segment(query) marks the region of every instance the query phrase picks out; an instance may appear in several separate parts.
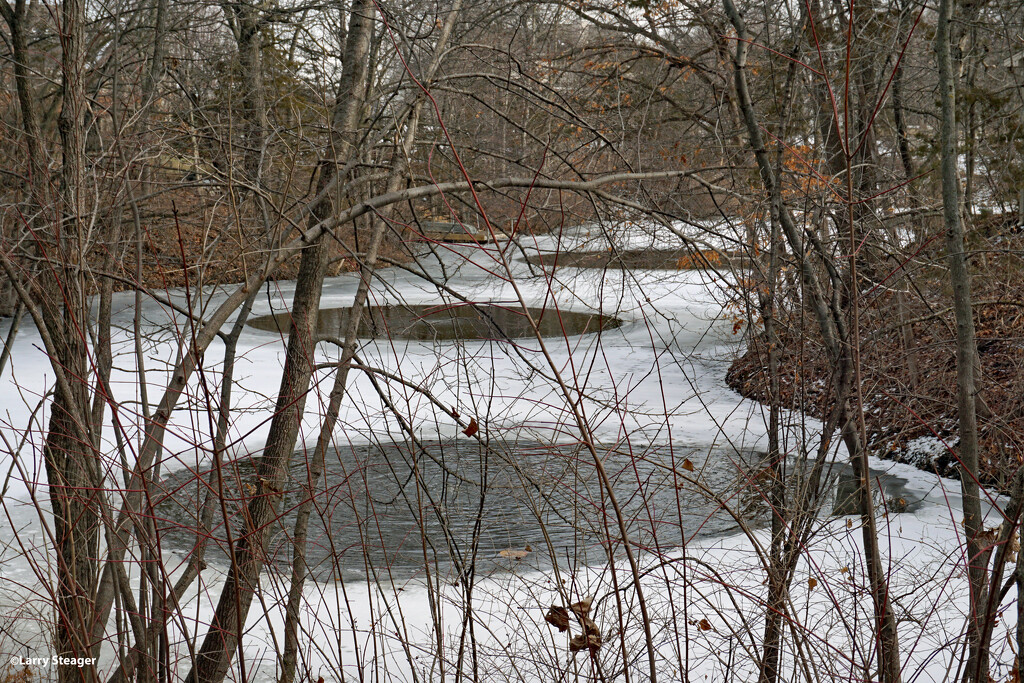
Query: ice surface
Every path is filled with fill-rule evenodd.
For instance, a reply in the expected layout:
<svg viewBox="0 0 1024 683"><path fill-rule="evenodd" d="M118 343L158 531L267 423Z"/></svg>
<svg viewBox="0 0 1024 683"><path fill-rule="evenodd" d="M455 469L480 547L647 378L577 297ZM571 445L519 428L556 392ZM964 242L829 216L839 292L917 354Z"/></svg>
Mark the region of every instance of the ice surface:
<svg viewBox="0 0 1024 683"><path fill-rule="evenodd" d="M751 452L765 447L766 420L759 405L743 399L725 385L724 374L743 341L733 326L744 312L731 305L728 284L705 271L604 271L564 268L553 277L529 266L515 245L443 246L438 258L424 258L425 271L446 290L398 268L380 272L371 297L374 303L455 304L451 290L472 301L499 302L615 315L624 325L596 334L543 340L445 342L368 340L358 350L362 361L401 378L388 395L422 439L457 439L463 429L437 403L477 420L485 435L567 443L581 439L571 409L586 415L593 441L606 445L678 444L707 453ZM457 581L428 584L432 576L326 581L307 585L301 669L312 679L338 680L373 671L389 681L451 677L464 627L467 603L472 606L478 679L550 680L570 663L566 639L542 621L547 607L596 594L595 619L606 631L605 657L626 650L634 675L642 677L646 663L634 589L615 592L615 586L632 582L620 550L613 560L572 567L556 551L554 564L509 560L476 582L470 603ZM692 680L748 680L756 662L765 574L757 556L769 543L763 530L723 537L699 536L661 550L652 544L639 553L662 674L672 680L684 666ZM53 376L38 334L26 319L1 384L0 418L6 443L0 462L7 477L2 528L2 653L45 653L48 542L31 500L45 507L45 480L39 458ZM872 466L906 479L913 512L883 516L883 542L900 629L906 680L941 680L958 649L966 598L956 485L906 466L874 461ZM859 663L870 657L870 608L856 519L823 519L800 565L791 598L802 646L828 669L819 675L860 678ZM242 458L259 453L265 440L283 363L284 341L280 335L246 327L240 339L229 456ZM206 398L217 394L222 346L218 340L206 352L204 374L195 376L171 422L163 466L168 473L207 461L211 424ZM275 678L287 578L268 568L243 641L248 676L260 681ZM112 379L117 426L130 453L143 424L132 327L133 297L115 295L115 369ZM399 421L386 411L367 377L353 373L336 434L339 443L358 444L403 435ZM143 304L148 400L157 401L182 337L189 334L187 319L156 301ZM679 245L674 232L630 225L610 233L591 226L556 237L520 238L524 252L604 245L615 239L628 249ZM182 602L183 618L172 625L173 660L187 662L188 640L204 630L224 576L224 565L214 561ZM333 375L327 366L317 375L299 437L307 448L315 442ZM271 282L257 299L253 315L285 312L295 285ZM350 306L357 280L348 274L328 280L322 298L323 308ZM786 415L793 440L802 432L813 444L821 425L797 415ZM996 629L994 661L1007 661L1004 633L1013 629L1012 613ZM191 306L208 311L224 299L226 292L208 290ZM317 358L326 366L339 356L337 349L321 344ZM186 556L172 549L165 560L180 570ZM704 240L729 249L729 238L703 233ZM109 671L115 655L107 648L101 666ZM189 306L182 291L168 293L180 306ZM568 378L569 401L553 374ZM411 388L430 388L436 405Z"/></svg>

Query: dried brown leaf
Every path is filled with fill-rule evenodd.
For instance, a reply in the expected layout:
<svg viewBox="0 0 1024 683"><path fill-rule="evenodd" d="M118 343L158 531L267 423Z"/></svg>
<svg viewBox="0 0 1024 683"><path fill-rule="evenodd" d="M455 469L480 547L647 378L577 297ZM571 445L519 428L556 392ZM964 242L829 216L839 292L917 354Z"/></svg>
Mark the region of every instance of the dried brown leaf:
<svg viewBox="0 0 1024 683"><path fill-rule="evenodd" d="M569 647L570 651L574 653L588 648L592 651L598 650L604 642L600 635L580 635L575 636L570 640Z"/></svg>
<svg viewBox="0 0 1024 683"><path fill-rule="evenodd" d="M589 597L570 605L569 609L580 618L585 618L589 614L593 600L593 597Z"/></svg>
<svg viewBox="0 0 1024 683"><path fill-rule="evenodd" d="M561 632L568 630L570 621L569 613L564 607L552 605L545 616L545 620L551 625L557 628Z"/></svg>

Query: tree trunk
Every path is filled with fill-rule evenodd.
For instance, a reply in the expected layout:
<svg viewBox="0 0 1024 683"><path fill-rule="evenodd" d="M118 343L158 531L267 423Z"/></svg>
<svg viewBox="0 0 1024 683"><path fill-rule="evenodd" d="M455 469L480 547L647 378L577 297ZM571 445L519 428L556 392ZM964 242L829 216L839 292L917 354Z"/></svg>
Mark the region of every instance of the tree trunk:
<svg viewBox="0 0 1024 683"><path fill-rule="evenodd" d="M904 110L903 64L900 62L895 65L892 83L892 108L897 137L898 150L905 177L909 181L915 176L914 164L910 149ZM899 40L901 45L904 40Z"/></svg>
<svg viewBox="0 0 1024 683"><path fill-rule="evenodd" d="M773 220L770 247L768 293L761 305L766 340L768 347L769 421L769 441L768 458L771 475L768 494L771 518L771 544L769 557L767 598L765 616L764 641L758 683L775 683L779 680L782 634L792 572L788 571L784 550L787 526L793 521L789 516L786 504L786 491L785 472L780 444L780 414L781 410L778 351L778 341L774 323L776 287L780 265L779 258L780 238L777 221Z"/></svg>
<svg viewBox="0 0 1024 683"><path fill-rule="evenodd" d="M778 220L792 251L798 257L800 270L823 341L836 367L840 382L848 384L854 380L855 366L850 337L836 304L826 301L824 290L804 251L803 240L788 209L784 206L778 180L770 164L747 85L745 68L748 36L744 22L732 0L723 0L724 8L738 35L734 60L734 79L750 142L764 186L772 200L773 220ZM848 448L854 468L861 482L861 509L864 544L875 615L880 679L885 683L898 683L900 679L899 650L895 623L882 566L870 492L870 481L867 475L865 445L858 436L857 423L846 404L848 391L837 391L837 399L841 408L840 422L843 438ZM847 178L848 188L853 182L848 172ZM823 252L821 245L815 245L816 250Z"/></svg>
<svg viewBox="0 0 1024 683"><path fill-rule="evenodd" d="M0 3L0 13L10 28L16 84L26 143L34 241L42 258L34 290L17 287L22 306L31 311L45 344L57 380L43 453L53 517L53 529L56 555L55 618L55 655L67 658L89 658L93 654L92 629L96 616L94 610L99 548L100 471L93 447L99 440L99 424L93 425L89 408L87 334L89 321L85 292L84 257L87 250L83 228L83 121L85 109L82 50L84 9L78 0L67 0L61 7L61 56L62 78L61 110L58 122L62 149L61 180L56 211L52 212L49 172L38 121L27 48L28 8L25 0L17 0L13 9L5 2ZM95 667L61 664L56 669L59 682L96 680ZM13 283L14 273L5 262L5 270Z"/></svg>
<svg viewBox="0 0 1024 683"><path fill-rule="evenodd" d="M781 674L782 640L790 588L798 552L787 553L787 529L790 536L797 534L801 521L798 507L787 502L786 455L781 448L781 416L782 410L779 347L780 342L776 328L777 290L781 266L782 237L778 212L772 210L770 217L769 250L767 268L767 282L759 299L759 307L764 323L764 334L768 349L769 431L768 463L770 478L767 491L771 517L771 539L767 580L768 584L765 617L764 637L758 683L777 683ZM788 108L793 106L801 39L798 33L791 54L791 61L788 68L783 100ZM778 145L776 151L775 177L781 176L784 157L783 145ZM783 120L778 133L778 140L787 139L789 116ZM775 203L777 196L770 199Z"/></svg>
<svg viewBox="0 0 1024 683"><path fill-rule="evenodd" d="M55 343L56 356L49 360L65 374L66 383L58 385L54 395L47 438L43 451L53 513L57 556L57 601L56 654L68 658L87 658L93 655L92 631L98 563L101 472L93 445L99 440L90 419L88 396L89 369L86 332L89 320L85 288L85 256L88 250L84 224L83 120L85 114L83 40L84 6L79 0L64 0L61 10L62 101L58 124L61 139L62 157L58 220L53 230L48 251L52 256L43 267L43 320ZM93 681L96 677L95 665L76 666L62 663L57 666L58 681Z"/></svg>
<svg viewBox="0 0 1024 683"><path fill-rule="evenodd" d="M978 433L975 398L976 394L975 373L977 358L976 338L973 318L970 277L965 251L957 167L958 155L956 120L956 85L957 71L952 53L951 25L953 16L953 0L940 0L936 40L941 108L941 158L943 207L947 256L953 293L953 307L956 325L956 358L960 472L966 542L966 557L970 594L970 609L967 629L970 653L964 680L988 683L988 657L981 644L982 620L986 599L987 554L980 539L984 527L980 503Z"/></svg>
<svg viewBox="0 0 1024 683"><path fill-rule="evenodd" d="M268 121L265 92L263 80L261 21L259 15L260 10L249 3L225 3L224 9L235 32L242 85L242 115L244 128L243 153L244 182L249 187L258 189L262 175L263 155L267 137ZM249 194L247 189L243 194Z"/></svg>
<svg viewBox="0 0 1024 683"><path fill-rule="evenodd" d="M1024 595L1024 524L1018 528L1018 547L1015 568L1015 584L1018 595L1016 613L1017 620L1016 625L1016 658L1014 668L1019 678L1024 669L1024 601L1018 597Z"/></svg>
<svg viewBox="0 0 1024 683"><path fill-rule="evenodd" d="M342 399L346 390L348 374L357 349L357 337L363 310L366 303L379 249L387 227L386 223L391 211L389 206L380 217L373 217L374 229L367 252L361 263L360 279L343 341L342 351L334 383L309 472L305 499L298 509L293 534L294 544L291 576L286 613L282 670L278 683L293 683L295 679L299 647L299 613L307 571L306 558L306 545L308 526L316 487L322 474L326 453L336 425ZM407 159L416 140L424 97L420 94L412 105L402 146L396 149L392 159L386 192L398 191L408 169ZM434 49L434 58L424 78L426 88L436 71L462 4L462 0L454 0L439 38Z"/></svg>
<svg viewBox="0 0 1024 683"><path fill-rule="evenodd" d="M232 564L211 624L187 680L196 683L221 683L228 670L234 651L241 648L241 635L262 569L267 530L277 515L282 490L294 448L314 367L320 294L326 270L330 237L324 233L302 252L291 315L292 319L280 391L265 450L257 468L261 489L249 503L245 531L234 549ZM322 166L318 190L323 190L334 180L339 168L338 159L352 156L355 152L367 55L374 22L372 0L356 0L352 9L336 108L333 115L330 160ZM310 218L316 224L330 215L332 203L324 202Z"/></svg>

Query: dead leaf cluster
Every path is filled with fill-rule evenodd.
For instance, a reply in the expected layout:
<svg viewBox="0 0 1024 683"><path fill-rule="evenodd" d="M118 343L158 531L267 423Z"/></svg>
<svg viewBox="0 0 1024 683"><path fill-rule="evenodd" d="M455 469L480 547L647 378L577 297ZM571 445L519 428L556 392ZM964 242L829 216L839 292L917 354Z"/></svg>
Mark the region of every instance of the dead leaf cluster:
<svg viewBox="0 0 1024 683"><path fill-rule="evenodd" d="M582 629L581 633L572 636L569 643L569 651L575 653L587 649L594 653L603 645L603 637L601 631L590 616L590 612L593 601L593 596L572 604L568 608L558 605L551 605L545 616L545 621L562 632L570 630L571 621L570 612L575 616Z"/></svg>

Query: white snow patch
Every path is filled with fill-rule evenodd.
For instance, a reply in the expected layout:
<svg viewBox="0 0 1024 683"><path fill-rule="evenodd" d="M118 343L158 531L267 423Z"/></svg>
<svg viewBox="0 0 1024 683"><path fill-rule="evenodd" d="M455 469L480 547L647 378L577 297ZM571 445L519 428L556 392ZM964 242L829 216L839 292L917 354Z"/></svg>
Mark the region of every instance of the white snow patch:
<svg viewBox="0 0 1024 683"><path fill-rule="evenodd" d="M552 365L587 388L573 395L602 443L620 443L626 435L642 443L682 442L707 448L729 442L740 450L765 446L766 420L759 405L740 398L724 384L725 370L740 344L726 310L727 284L699 271L623 273L571 269L552 279L533 277L514 249L455 247L430 273L473 300L515 302L519 292L529 305L600 311L623 319L622 327L599 334L544 341ZM559 634L542 621L547 607L597 595L594 617L606 638L598 658L610 678L628 666L635 681L645 679L647 657L635 586L619 546L612 562L571 568L557 551L558 568L528 564L477 580L471 603L458 583L378 580L306 584L300 680L336 681L365 675L381 680L452 679L457 665L477 680L557 680L566 669L589 677L591 660L567 653L568 634ZM655 664L664 680L750 680L760 647L765 577L759 556L770 544L764 530L720 539L699 538L661 550L637 548L655 649ZM365 342L359 350L364 361L403 378L405 384L391 386L390 397L424 439L455 438L462 428L409 387L428 386L440 401L478 419L483 430L568 441L576 440L566 401L537 342ZM960 651L967 595L961 552L958 493L945 481L902 464L872 462L905 480L915 511L881 518L885 566L898 616L905 681L944 680ZM45 656L52 553L31 501L47 497L39 455L47 418L45 398L54 381L38 335L27 319L14 347L13 364L0 383L0 427L9 445L0 456L0 469L9 470L1 537L15 539L2 550L2 654ZM857 519L823 519L795 575L788 618L800 650L783 653L789 681L798 654L812 662L814 680L869 679L871 609ZM241 336L229 447L233 455L258 454L265 441L285 349L281 337L249 328ZM205 354L204 378L194 377L169 428L164 469L191 467L209 458L210 424L206 396L216 395L223 347L217 341ZM244 647L247 676L261 682L275 679L287 589L284 576L266 570L259 597L248 617ZM116 296L115 370L112 382L124 444L137 444L143 423L132 327L132 297ZM172 665L183 675L224 580L224 567L213 564L182 600L180 617L170 627ZM148 400L157 401L188 323L182 316L151 300L144 304ZM367 378L356 373L342 408L338 432L345 441L357 443L400 432L399 422L383 408ZM677 246L678 236L649 226L627 226L622 231L572 230L558 248ZM409 273L382 271L372 300L438 304L448 296ZM314 444L331 383L330 371L323 370L307 403L300 441ZM1007 676L1015 611L1007 610L992 641L996 679ZM257 300L254 315L286 310L294 285L274 282ZM325 285L322 306L348 306L355 290L356 278L342 275ZM719 225L696 236L725 248L738 238L738 226ZM786 420L812 444L821 428L815 420L788 414ZM171 573L181 571L185 557L171 553L164 559ZM212 307L224 299L224 292L207 291L199 305ZM327 363L337 358L337 349L321 346L316 360ZM114 666L114 648L105 647L100 666L106 672ZM554 249L554 235L526 244L531 249ZM913 443L922 454L934 454L938 446L924 438ZM471 624L478 644L474 651L462 638ZM187 305L182 292L170 293L177 303ZM108 453L117 452L108 428ZM121 476L112 458L108 475ZM240 681L237 661L230 676ZM1004 605L1016 599L1012 587Z"/></svg>

